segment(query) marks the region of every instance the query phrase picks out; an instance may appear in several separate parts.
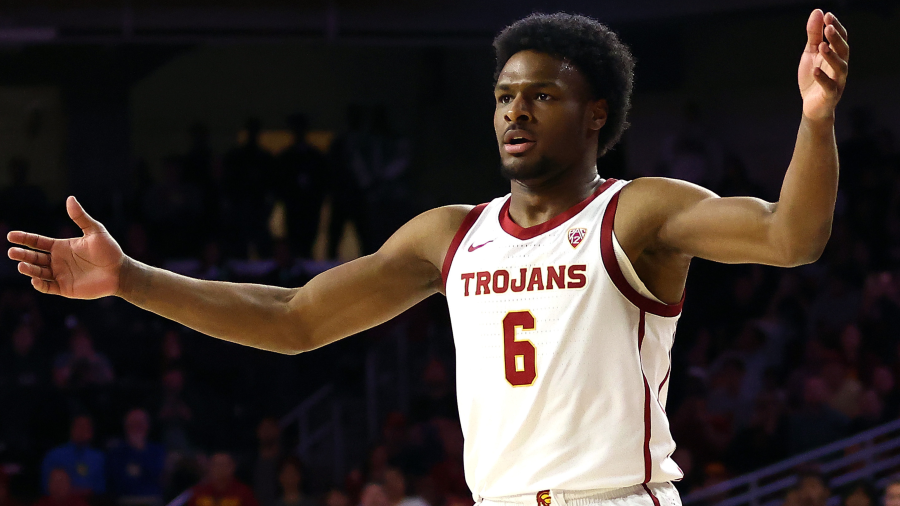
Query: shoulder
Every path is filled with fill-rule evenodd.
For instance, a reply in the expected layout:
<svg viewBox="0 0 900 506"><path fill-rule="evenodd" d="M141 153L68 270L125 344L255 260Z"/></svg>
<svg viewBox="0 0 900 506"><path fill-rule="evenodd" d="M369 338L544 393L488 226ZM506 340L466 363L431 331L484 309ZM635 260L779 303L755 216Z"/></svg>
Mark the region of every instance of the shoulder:
<svg viewBox="0 0 900 506"><path fill-rule="evenodd" d="M428 260L438 266L453 238L475 206L467 205L451 205L432 209L417 216L408 222L395 233L385 244L382 249L386 252L390 252L399 248L405 250L412 250L420 257Z"/></svg>
<svg viewBox="0 0 900 506"><path fill-rule="evenodd" d="M667 218L688 208L700 201L719 197L715 193L701 186L683 180L660 177L642 177L628 183L621 189L617 213L616 226L621 222L617 215L622 215L631 221L641 222L643 226L650 226L655 222L659 225Z"/></svg>

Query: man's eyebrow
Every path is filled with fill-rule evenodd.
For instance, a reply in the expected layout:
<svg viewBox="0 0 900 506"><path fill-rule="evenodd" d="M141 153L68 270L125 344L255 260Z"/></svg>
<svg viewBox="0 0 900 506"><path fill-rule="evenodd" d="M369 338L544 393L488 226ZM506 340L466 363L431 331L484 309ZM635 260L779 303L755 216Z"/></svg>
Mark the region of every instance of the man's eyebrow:
<svg viewBox="0 0 900 506"><path fill-rule="evenodd" d="M523 83L524 87L539 88L555 87L559 89L559 84L553 81L542 81L538 82ZM498 83L495 87L496 90L501 91L508 91L514 86L510 84L502 84Z"/></svg>

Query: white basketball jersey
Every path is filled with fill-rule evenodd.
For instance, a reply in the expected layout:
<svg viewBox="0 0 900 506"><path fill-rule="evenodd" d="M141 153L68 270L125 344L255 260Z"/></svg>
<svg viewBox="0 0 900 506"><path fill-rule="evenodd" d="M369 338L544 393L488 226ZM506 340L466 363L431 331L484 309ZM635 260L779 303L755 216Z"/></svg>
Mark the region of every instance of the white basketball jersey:
<svg viewBox="0 0 900 506"><path fill-rule="evenodd" d="M509 216L509 195L472 209L452 241L442 269L456 347L458 402L463 433L466 480L476 500L556 489L573 491L615 488L675 480L684 476L670 457L675 448L665 413L671 348L682 304L668 305L640 294L625 278L613 246L613 224L619 191L628 181L607 180L588 198L550 221L527 229L516 225Z"/></svg>

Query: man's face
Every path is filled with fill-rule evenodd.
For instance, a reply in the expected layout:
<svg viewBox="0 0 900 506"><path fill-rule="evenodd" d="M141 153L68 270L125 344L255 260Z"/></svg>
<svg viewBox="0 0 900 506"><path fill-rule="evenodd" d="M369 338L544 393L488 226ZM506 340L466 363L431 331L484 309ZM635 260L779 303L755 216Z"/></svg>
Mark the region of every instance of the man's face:
<svg viewBox="0 0 900 506"><path fill-rule="evenodd" d="M73 420L70 433L71 442L80 445L89 444L93 437L93 430L91 418L80 416Z"/></svg>
<svg viewBox="0 0 900 506"><path fill-rule="evenodd" d="M501 156L501 171L506 178L529 181L545 180L584 160L589 149L595 160L598 129L605 123L606 105L605 100L593 100L588 82L578 69L566 61L550 55L529 50L516 53L504 65L495 87L495 102L494 125Z"/></svg>
<svg viewBox="0 0 900 506"><path fill-rule="evenodd" d="M900 484L891 484L886 488L884 496L884 506L900 506Z"/></svg>

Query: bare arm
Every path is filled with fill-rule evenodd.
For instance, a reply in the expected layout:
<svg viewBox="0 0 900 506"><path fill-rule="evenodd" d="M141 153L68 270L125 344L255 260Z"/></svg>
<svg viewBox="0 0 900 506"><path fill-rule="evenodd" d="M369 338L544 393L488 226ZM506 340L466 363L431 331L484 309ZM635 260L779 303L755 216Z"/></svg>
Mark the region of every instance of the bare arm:
<svg viewBox="0 0 900 506"><path fill-rule="evenodd" d="M11 231L9 240L33 249L10 248L9 257L19 261L19 272L32 277L32 285L41 292L76 298L95 298L114 294L140 307L214 337L262 349L290 354L308 351L382 323L441 289L440 266L453 235L468 211L466 206L440 208L422 214L405 225L377 252L322 273L303 287L290 289L263 285L198 280L139 263L125 256L103 226L88 216L72 197L66 205L70 215L86 234L82 238L59 240Z"/></svg>
<svg viewBox="0 0 900 506"><path fill-rule="evenodd" d="M631 190L656 202L656 222L649 225L657 232L648 247L675 250L687 256L694 256L727 263L758 263L781 266L794 266L815 261L821 254L830 235L838 181L838 159L834 131L834 110L846 82L849 48L846 41L846 31L831 13L825 15L819 10L813 12L807 24L808 42L797 74L804 102L803 113L792 159L785 175L778 202L770 203L753 197L736 197L720 198L710 191L686 182L656 178L635 181ZM830 43L822 41L822 31Z"/></svg>

